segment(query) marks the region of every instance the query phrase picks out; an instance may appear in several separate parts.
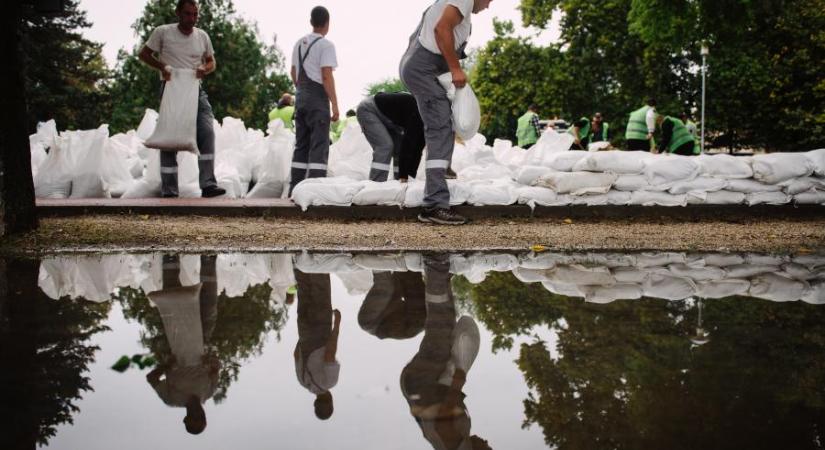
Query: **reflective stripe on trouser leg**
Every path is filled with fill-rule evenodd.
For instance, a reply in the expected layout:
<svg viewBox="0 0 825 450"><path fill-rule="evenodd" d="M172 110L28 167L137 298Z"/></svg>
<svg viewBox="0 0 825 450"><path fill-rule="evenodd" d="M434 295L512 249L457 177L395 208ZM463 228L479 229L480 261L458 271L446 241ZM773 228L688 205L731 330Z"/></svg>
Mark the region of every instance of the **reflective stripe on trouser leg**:
<svg viewBox="0 0 825 450"><path fill-rule="evenodd" d="M390 169L390 163L392 159L394 147L394 140L386 124L382 121L378 110L374 102L373 97L369 97L360 103L357 109L357 119L366 138L373 150L373 155L371 168L369 178L371 181L382 182L387 180Z"/></svg>
<svg viewBox="0 0 825 450"><path fill-rule="evenodd" d="M178 175L177 152L169 151L160 151L160 158L161 194L169 196L167 195L178 196Z"/></svg>
<svg viewBox="0 0 825 450"><path fill-rule="evenodd" d="M330 118L328 110L320 108L296 111L295 117L296 143L291 170L290 195L295 186L306 178L326 177L329 147L329 128Z"/></svg>
<svg viewBox="0 0 825 450"><path fill-rule="evenodd" d="M443 56L432 53L423 48L416 40L401 68L401 79L415 97L424 124L426 145L428 149L424 207L448 208L450 200L449 189L445 178L446 167L442 168L443 161L451 161L454 144L454 134L452 128L452 115L451 106L445 91L437 81L439 75L449 71Z"/></svg>
<svg viewBox="0 0 825 450"><path fill-rule="evenodd" d="M199 186L202 190L208 188L217 186L214 170L215 147L214 120L212 109L205 91L201 90L199 96L196 138L200 155L198 159L199 175Z"/></svg>

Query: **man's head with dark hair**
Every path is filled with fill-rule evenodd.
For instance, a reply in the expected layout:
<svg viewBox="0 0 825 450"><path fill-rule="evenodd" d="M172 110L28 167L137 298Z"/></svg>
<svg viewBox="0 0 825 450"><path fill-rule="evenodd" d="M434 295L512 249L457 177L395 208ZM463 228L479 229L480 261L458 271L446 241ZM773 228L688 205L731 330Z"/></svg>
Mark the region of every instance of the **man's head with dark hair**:
<svg viewBox="0 0 825 450"><path fill-rule="evenodd" d="M334 408L333 407L333 399L331 393L328 391L321 394L318 394L314 403L315 414L318 419L323 420L327 420L332 416Z"/></svg>
<svg viewBox="0 0 825 450"><path fill-rule="evenodd" d="M178 19L179 26L187 35L197 23L199 14L199 8L196 0L178 0L175 12Z"/></svg>
<svg viewBox="0 0 825 450"><path fill-rule="evenodd" d="M648 106L655 107L656 105L656 99L653 97L649 97L647 100L647 104Z"/></svg>
<svg viewBox="0 0 825 450"><path fill-rule="evenodd" d="M180 11L186 4L191 5L197 8L198 7L197 0L178 0L177 3L175 11Z"/></svg>
<svg viewBox="0 0 825 450"><path fill-rule="evenodd" d="M186 429L191 434L196 435L202 433L206 427L207 423L206 421L205 412L197 398L193 398L188 401L186 406L187 414L183 421Z"/></svg>
<svg viewBox="0 0 825 450"><path fill-rule="evenodd" d="M356 113L353 109L349 109L346 113L346 117L352 117L356 115Z"/></svg>
<svg viewBox="0 0 825 450"><path fill-rule="evenodd" d="M528 108L529 111L536 112L538 111L538 105L533 103L534 104L530 104Z"/></svg>
<svg viewBox="0 0 825 450"><path fill-rule="evenodd" d="M325 7L321 6L315 6L311 11L311 17L310 24L315 28L323 28L327 26L329 22L330 17L329 12Z"/></svg>

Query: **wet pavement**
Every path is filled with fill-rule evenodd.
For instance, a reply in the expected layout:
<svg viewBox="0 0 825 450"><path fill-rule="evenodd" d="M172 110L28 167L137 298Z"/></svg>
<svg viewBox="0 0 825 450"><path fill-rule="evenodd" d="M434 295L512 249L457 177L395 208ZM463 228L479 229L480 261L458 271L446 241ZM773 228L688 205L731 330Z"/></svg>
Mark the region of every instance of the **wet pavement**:
<svg viewBox="0 0 825 450"><path fill-rule="evenodd" d="M45 256L41 259L0 259L0 448L117 449L173 448L184 449L266 448L309 449L610 449L823 448L825 413L825 257L814 255L783 256L749 253L400 253L126 254Z"/></svg>

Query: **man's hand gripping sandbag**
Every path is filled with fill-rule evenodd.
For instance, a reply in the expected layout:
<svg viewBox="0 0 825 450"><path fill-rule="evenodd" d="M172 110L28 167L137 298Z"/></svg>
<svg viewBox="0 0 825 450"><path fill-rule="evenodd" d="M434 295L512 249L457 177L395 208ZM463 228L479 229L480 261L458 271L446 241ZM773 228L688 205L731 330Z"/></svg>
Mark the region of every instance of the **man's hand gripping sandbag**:
<svg viewBox="0 0 825 450"><path fill-rule="evenodd" d="M166 82L162 98L157 124L153 134L145 143L145 147L166 151L189 151L199 155L196 138L196 123L198 111L199 81L194 70L186 69L175 69L166 67L172 74L171 79Z"/></svg>
<svg viewBox="0 0 825 450"><path fill-rule="evenodd" d="M456 88L452 81L452 74L448 72L437 77L440 83L447 93L448 98L452 104L452 112L454 129L456 133L462 140L467 141L472 139L478 132L480 125L480 106L477 98L472 89L468 84L461 88Z"/></svg>

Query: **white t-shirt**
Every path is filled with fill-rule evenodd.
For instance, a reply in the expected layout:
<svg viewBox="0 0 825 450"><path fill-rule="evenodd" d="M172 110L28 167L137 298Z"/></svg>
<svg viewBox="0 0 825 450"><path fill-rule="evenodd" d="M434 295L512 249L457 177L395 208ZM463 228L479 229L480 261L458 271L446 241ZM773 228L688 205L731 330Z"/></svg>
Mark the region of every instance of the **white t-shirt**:
<svg viewBox="0 0 825 450"><path fill-rule="evenodd" d="M314 394L320 394L328 391L334 387L338 381L340 366L339 361L329 362L324 361L324 356L326 351L325 347L320 347L312 352L307 359L305 368L303 363L303 359L300 348L298 350L298 356L296 362L296 375L301 385Z"/></svg>
<svg viewBox="0 0 825 450"><path fill-rule="evenodd" d="M146 42L145 46L158 53L160 62L171 67L181 69L195 69L204 63L206 58L215 55L211 40L206 32L198 28L194 28L192 33L188 35L183 34L178 28L177 24L168 24L157 27Z"/></svg>
<svg viewBox="0 0 825 450"><path fill-rule="evenodd" d="M646 123L649 133L652 134L655 132L656 125L656 121L657 113L655 107L648 108L646 115Z"/></svg>
<svg viewBox="0 0 825 450"><path fill-rule="evenodd" d="M323 83L321 67L327 67L336 68L338 64L335 47L333 43L319 34L315 33L310 33L297 41L293 48L292 59L292 65L296 71L296 76L299 76L299 47L301 51L301 55L306 56L306 58L303 64L303 69L309 78L319 84ZM321 39L312 46L307 56L307 49L311 43L321 36Z"/></svg>
<svg viewBox="0 0 825 450"><path fill-rule="evenodd" d="M453 30L456 50L460 48L462 44L468 40L471 32L471 18L474 2L474 0L438 0L427 12L424 17L424 22L419 36L419 40L423 47L429 51L436 54L442 54L438 48L435 36L435 28L443 13L447 5L451 5L457 8L463 17L463 20Z"/></svg>

